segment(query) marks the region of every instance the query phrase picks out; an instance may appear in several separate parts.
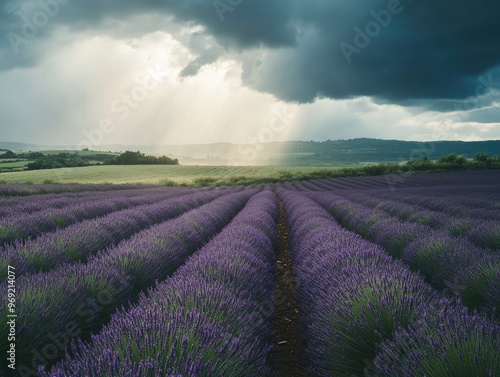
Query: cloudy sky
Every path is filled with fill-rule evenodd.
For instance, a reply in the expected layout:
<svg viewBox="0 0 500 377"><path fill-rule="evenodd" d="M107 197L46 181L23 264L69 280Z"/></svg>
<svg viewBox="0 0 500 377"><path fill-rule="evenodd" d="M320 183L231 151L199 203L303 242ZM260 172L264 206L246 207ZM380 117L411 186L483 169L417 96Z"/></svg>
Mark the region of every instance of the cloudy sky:
<svg viewBox="0 0 500 377"><path fill-rule="evenodd" d="M500 138L500 32L497 26L500 4L491 0L400 0L21 0L0 0L0 140L45 144L183 144L225 141L234 142L341 139L363 137L430 141L444 139L479 140Z"/></svg>

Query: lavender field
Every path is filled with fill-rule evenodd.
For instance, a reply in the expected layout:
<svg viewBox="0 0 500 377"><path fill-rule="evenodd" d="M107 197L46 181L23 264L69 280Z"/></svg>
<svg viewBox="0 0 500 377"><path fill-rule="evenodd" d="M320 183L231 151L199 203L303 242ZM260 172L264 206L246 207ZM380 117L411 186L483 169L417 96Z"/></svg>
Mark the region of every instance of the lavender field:
<svg viewBox="0 0 500 377"><path fill-rule="evenodd" d="M211 188L110 185L0 185L0 297L2 316L0 327L0 376L84 377L231 376L237 377L292 376L489 377L500 376L500 173L496 171L463 172L323 179L251 186Z"/></svg>

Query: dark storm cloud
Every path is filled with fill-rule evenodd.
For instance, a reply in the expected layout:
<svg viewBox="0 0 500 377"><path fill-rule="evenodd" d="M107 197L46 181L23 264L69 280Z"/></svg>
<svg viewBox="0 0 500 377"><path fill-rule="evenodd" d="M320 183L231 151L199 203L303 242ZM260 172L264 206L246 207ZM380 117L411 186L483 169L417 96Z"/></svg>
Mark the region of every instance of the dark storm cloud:
<svg viewBox="0 0 500 377"><path fill-rule="evenodd" d="M195 76L202 67L208 64L210 64L218 60L218 58L224 55L224 49L219 45L213 42L211 37L204 33L198 32L192 34L187 42L187 45L191 51L197 53L198 57L192 61L181 71L180 76L183 77Z"/></svg>
<svg viewBox="0 0 500 377"><path fill-rule="evenodd" d="M356 1L345 2L312 0L307 2L297 1L296 16L302 23L303 31L296 49L272 52L251 75L254 79L247 81L261 90L269 91L289 100L313 101L315 97L346 98L362 95L372 96L383 101L411 104L415 99L438 100L440 109L453 109L453 101L439 101L454 99L459 100L475 95L480 82L479 77L500 64L500 33L496 25L500 4L490 1L443 1L439 2L423 0L403 1L378 1L374 2Z"/></svg>
<svg viewBox="0 0 500 377"><path fill-rule="evenodd" d="M480 77L500 65L500 32L497 27L500 3L490 0L469 1L397 0L364 1L360 0L195 0L110 0L70 1L66 4L50 19L46 27L40 27L35 38L47 38L58 24L80 29L98 29L104 20L111 18L122 20L141 14L155 13L173 16L176 21L203 25L206 34L213 36L226 51L242 51L261 46L267 47L267 53L252 60L245 55L243 77L247 85L290 101L310 102L319 97L348 98L359 96L372 96L376 101L419 105L424 100L434 100L427 106L442 110L453 110L453 104L476 95ZM4 37L0 46L3 68L26 64L36 59L38 50L20 44L20 53L14 54L9 39ZM202 65L212 62L220 56L220 50L198 48L199 57L184 69L183 76L194 75ZM21 33L19 18L10 8L10 14L4 11L0 15L0 21L5 37L8 32ZM37 0L32 8L24 13L29 20L41 3ZM146 30L149 25L133 25ZM19 1L10 1L8 5L24 3ZM45 3L57 0L41 0Z"/></svg>

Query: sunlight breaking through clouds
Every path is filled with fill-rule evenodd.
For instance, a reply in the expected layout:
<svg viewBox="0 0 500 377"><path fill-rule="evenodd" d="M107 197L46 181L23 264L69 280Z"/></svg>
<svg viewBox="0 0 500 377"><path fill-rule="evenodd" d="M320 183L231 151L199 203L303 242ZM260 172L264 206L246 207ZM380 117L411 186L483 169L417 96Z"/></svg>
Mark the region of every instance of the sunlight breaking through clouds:
<svg viewBox="0 0 500 377"><path fill-rule="evenodd" d="M184 144L222 141L236 143L267 139L268 119L276 106L287 107L294 114L286 130L273 134L273 141L294 139L315 140L362 137L414 140L453 138L475 140L498 138L500 72L498 50L499 33L484 33L496 19L492 18L494 5L485 3L480 23L473 16L481 7L456 3L456 12L449 14L447 6L426 0L413 4L401 1L400 12L392 13L389 22L384 12L395 4L380 0L372 4L296 0L285 3L281 0L242 2L225 12L222 22L213 5L187 0L181 4L152 1L145 4L129 1L100 3L90 0L84 4L59 0L27 1L7 1L0 11L0 31L5 35L0 44L0 129L3 140L21 140L43 144ZM353 44L356 30L366 31L377 20L380 30L360 52L352 55L350 64L346 62L341 50L342 41ZM485 59L459 58L472 48ZM439 28L458 33L456 41L449 41ZM13 47L12 33L25 39ZM413 28L425 22L426 28L416 35ZM459 39L464 32L471 37Z"/></svg>

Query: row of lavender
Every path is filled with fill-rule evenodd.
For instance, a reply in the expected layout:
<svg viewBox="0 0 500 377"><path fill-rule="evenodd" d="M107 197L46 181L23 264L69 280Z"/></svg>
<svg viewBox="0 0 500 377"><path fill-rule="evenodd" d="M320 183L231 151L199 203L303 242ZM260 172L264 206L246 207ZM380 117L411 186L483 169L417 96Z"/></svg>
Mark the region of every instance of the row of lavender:
<svg viewBox="0 0 500 377"><path fill-rule="evenodd" d="M53 231L84 220L106 215L115 211L133 207L139 205L153 203L159 200L173 197L189 193L191 191L181 188L168 188L170 189L134 190L132 195L125 195L120 191L109 193L105 193L93 196L87 196L75 200L70 197L66 199L66 204L58 208L44 207L44 209L28 214L23 213L22 206L12 214L4 218L0 219L0 245L8 243L13 241L36 237L43 233ZM40 197L41 205L44 205L44 198Z"/></svg>
<svg viewBox="0 0 500 377"><path fill-rule="evenodd" d="M389 257L383 249L344 229L332 219L328 212L299 192L278 187L278 193L284 203L292 248L291 253L297 278L296 298L302 311L301 328L305 343L306 368L313 376L456 376L482 376L489 377L500 375L500 325L486 318L470 313L466 307L442 297L425 283L421 276L411 271L402 263Z"/></svg>
<svg viewBox="0 0 500 377"><path fill-rule="evenodd" d="M89 259L88 263L64 264L49 272L22 276L17 279L18 294L16 299L17 323L17 352L18 372L24 369L25 375L35 375L39 364L53 363L62 357L64 348L71 338L78 337L87 338L91 332L99 330L117 308L135 300L143 290L168 277L191 255L224 227L259 189L240 189L228 194L224 190L207 192L206 201L218 196L216 199L173 220L163 222L136 234L129 239ZM6 339L8 329L4 323L0 329L0 339ZM6 296L2 294L0 301L2 311L6 311ZM5 343L1 342L0 349L2 354L6 353Z"/></svg>
<svg viewBox="0 0 500 377"><path fill-rule="evenodd" d="M208 191L204 190L187 195L178 195L168 199L161 200L164 196L153 196L150 200L157 199L157 203L141 205L128 209L113 212L108 215L89 220L86 220L52 232L45 233L34 239L23 241L17 241L0 249L0 279L6 278L7 272L7 266L16 266L16 277L27 273L46 272L65 263L84 262L91 256L126 239L136 233L153 225L178 216L187 211L204 204L222 194L234 192L234 190L218 190ZM170 192L169 196L176 193Z"/></svg>
<svg viewBox="0 0 500 377"><path fill-rule="evenodd" d="M70 205L80 204L87 200L99 200L107 198L113 199L119 195L125 198L130 198L149 193L163 193L173 191L180 193L193 191L187 188L163 187L156 187L154 188L148 188L121 190L105 191L86 191L65 193L49 194L40 194L23 197L18 196L14 197L1 198L0 205L0 219L14 215L24 215L29 214L50 208L54 209L66 207Z"/></svg>
<svg viewBox="0 0 500 377"><path fill-rule="evenodd" d="M267 359L273 341L271 327L274 287L277 204L274 196L269 189L251 198L246 206L223 231L200 250L169 279L158 285L129 309L116 313L106 327L89 342L80 341L72 349L65 361L48 371L40 371L41 376L135 377L144 376L237 376L241 377L270 376L270 370Z"/></svg>
<svg viewBox="0 0 500 377"><path fill-rule="evenodd" d="M414 270L420 272L434 288L447 292L452 297L461 297L465 305L491 312L500 312L500 253L480 248L472 243L467 238L459 237L452 237L449 233L432 229L421 224L401 221L397 218L389 216L386 212L349 201L331 192L307 192L302 192L329 211L342 226L359 234L368 240L380 245L395 258L400 258Z"/></svg>
<svg viewBox="0 0 500 377"><path fill-rule="evenodd" d="M155 186L149 185L134 185L130 184L124 185L102 184L0 184L0 197L21 196L26 196L40 194L69 193L74 192L97 191L113 191L120 190L141 189Z"/></svg>

